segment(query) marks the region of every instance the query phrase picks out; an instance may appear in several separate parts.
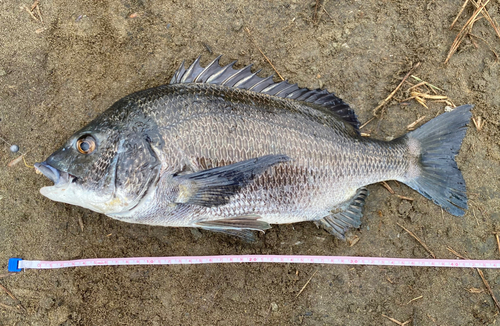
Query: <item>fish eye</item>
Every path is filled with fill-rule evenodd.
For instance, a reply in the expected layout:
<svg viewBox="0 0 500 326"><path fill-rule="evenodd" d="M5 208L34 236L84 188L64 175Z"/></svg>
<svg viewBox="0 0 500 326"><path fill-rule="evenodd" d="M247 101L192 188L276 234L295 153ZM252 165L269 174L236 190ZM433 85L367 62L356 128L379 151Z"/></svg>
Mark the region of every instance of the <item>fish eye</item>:
<svg viewBox="0 0 500 326"><path fill-rule="evenodd" d="M76 146L78 151L83 154L89 154L93 152L95 150L96 146L96 142L94 138L90 135L84 135L77 140Z"/></svg>

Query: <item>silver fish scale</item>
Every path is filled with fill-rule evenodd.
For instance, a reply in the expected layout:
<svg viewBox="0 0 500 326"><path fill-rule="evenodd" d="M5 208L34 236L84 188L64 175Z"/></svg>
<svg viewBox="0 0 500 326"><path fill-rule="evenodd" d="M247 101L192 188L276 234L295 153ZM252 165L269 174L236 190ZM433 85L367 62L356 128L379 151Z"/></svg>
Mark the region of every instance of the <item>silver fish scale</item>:
<svg viewBox="0 0 500 326"><path fill-rule="evenodd" d="M216 207L197 207L193 209L182 209L168 221L168 225L186 226L191 219L192 223L246 215L259 215L266 222L279 224L319 219L329 214L331 210L352 197L358 188L379 181L404 177L409 163L407 147L403 142L387 143L361 137L355 134L352 128L337 117L321 110L311 104L221 86L202 84L182 84L162 87L139 103L141 114L151 117L156 121L165 144L160 152L164 173L171 174L181 171L194 172L271 154L284 154L289 156L293 161L276 165L258 177L225 205ZM145 214L150 224L165 224L161 201L162 189L157 189L156 201Z"/></svg>

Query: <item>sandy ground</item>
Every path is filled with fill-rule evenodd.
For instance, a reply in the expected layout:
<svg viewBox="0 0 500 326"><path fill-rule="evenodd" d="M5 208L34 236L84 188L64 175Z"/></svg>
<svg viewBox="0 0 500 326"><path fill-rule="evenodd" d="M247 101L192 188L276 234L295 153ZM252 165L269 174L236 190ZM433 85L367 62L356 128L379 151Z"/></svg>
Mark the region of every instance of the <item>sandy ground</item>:
<svg viewBox="0 0 500 326"><path fill-rule="evenodd" d="M37 192L50 182L21 163L9 168L6 164L18 156L0 141L0 275L7 271L7 259L14 256L38 260L58 260L99 257L235 254L285 254L383 256L426 258L430 254L395 223L401 224L419 236L439 258L454 258L447 246L473 259L500 259L493 231L500 231L500 136L500 68L491 49L500 54L500 42L484 18L477 22L472 33L481 38L467 38L447 65L442 64L456 35L473 10L468 6L454 30L448 30L463 1L320 1L324 6L315 20L315 1L209 1L148 0L96 1L40 0L43 22L34 20L24 8L32 5L32 0L0 0L0 137L21 147L29 163L43 160L71 135L118 99L135 91L167 83L182 59L190 62L202 54L204 65L218 54L224 54L223 64L238 58L240 67L254 62L266 75L274 72L255 46L260 47L284 77L305 87L326 87L354 106L362 123L371 118L373 108L395 88L412 65L422 62L414 74L441 88L456 105L475 103L473 115L487 121L481 131L471 124L457 160L467 183L470 208L464 217L451 216L406 186L388 182L397 194L393 195L380 185L371 185L362 227L351 234L360 238L355 245L336 240L310 223L276 226L252 244L210 232L126 224L80 208L50 201ZM0 306L0 325L397 325L382 315L413 325L490 325L496 323L499 311L474 269L244 264L238 265L131 267L104 267L38 271L31 270L0 279L0 283L16 296L26 311L18 312ZM402 105L393 100L384 111L383 118L372 121L362 130L381 140L403 134L407 125L424 115L426 120L444 111L445 103L429 103L429 110L411 100ZM500 273L491 269L483 271L495 295L500 299ZM488 6L490 14L500 22L500 3L492 0ZM0 303L16 307L16 302L0 289ZM297 298L297 293L315 272L313 279ZM395 96L402 100L409 95L402 91ZM411 202L395 195L413 197Z"/></svg>

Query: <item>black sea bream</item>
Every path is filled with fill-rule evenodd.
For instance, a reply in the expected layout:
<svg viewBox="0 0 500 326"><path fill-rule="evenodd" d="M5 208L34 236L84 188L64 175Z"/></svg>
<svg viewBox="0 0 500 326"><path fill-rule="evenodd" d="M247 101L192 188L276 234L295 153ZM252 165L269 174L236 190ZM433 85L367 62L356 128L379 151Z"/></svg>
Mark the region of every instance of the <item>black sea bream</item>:
<svg viewBox="0 0 500 326"><path fill-rule="evenodd" d="M347 228L360 226L364 202L368 194L364 186L386 180L397 180L406 184L454 215L463 215L467 207L465 182L455 160L471 116L471 105L464 105L441 115L414 131L388 142L359 136L359 123L352 109L335 95L324 90L311 90L286 82L274 83L272 77L260 78L248 66L240 70L232 69L233 64L221 68L218 58L202 69L197 59L187 70L182 64L168 85L145 90L124 97L75 134L44 162L35 164L36 169L54 182L53 186L41 188L41 193L52 200L81 206L125 222L177 227L196 227L251 238L251 230L266 230L273 224L313 221L337 237L344 238Z"/></svg>

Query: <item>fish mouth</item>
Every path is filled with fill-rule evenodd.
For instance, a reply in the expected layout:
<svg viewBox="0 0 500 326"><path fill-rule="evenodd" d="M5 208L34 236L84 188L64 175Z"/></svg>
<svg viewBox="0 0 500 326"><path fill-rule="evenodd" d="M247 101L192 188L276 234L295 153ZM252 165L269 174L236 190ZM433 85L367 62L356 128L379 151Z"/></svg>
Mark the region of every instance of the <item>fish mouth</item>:
<svg viewBox="0 0 500 326"><path fill-rule="evenodd" d="M45 162L35 163L34 165L36 173L40 173L42 174L53 182L55 186L63 186L69 183L76 181L77 177L72 175L67 172L63 171L57 169Z"/></svg>

